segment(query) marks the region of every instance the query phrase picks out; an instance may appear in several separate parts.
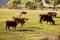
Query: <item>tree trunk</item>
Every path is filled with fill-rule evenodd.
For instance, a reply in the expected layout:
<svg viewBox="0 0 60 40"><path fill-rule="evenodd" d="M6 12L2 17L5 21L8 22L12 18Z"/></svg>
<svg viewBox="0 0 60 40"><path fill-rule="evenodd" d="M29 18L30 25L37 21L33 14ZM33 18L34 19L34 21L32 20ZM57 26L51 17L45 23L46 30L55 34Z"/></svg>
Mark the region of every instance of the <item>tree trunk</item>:
<svg viewBox="0 0 60 40"><path fill-rule="evenodd" d="M55 3L53 6L53 10L57 9L56 8L55 5L56 7Z"/></svg>

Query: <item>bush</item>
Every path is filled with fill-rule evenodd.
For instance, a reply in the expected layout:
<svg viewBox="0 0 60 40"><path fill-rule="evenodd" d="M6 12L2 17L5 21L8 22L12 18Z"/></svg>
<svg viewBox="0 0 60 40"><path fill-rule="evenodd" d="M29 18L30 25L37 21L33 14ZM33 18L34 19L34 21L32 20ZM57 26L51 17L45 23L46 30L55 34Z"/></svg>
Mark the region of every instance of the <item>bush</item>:
<svg viewBox="0 0 60 40"><path fill-rule="evenodd" d="M29 0L26 4L26 8L28 8L32 6L33 5L35 5L31 2Z"/></svg>
<svg viewBox="0 0 60 40"><path fill-rule="evenodd" d="M19 4L20 2L20 0L11 0L5 5L8 6L9 6L13 4L16 5L14 4Z"/></svg>

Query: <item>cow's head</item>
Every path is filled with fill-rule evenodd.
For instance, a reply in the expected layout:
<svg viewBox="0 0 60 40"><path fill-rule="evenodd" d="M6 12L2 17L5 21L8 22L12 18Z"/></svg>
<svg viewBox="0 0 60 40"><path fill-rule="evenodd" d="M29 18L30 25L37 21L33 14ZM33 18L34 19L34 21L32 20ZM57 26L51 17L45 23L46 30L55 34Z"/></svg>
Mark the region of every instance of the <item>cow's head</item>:
<svg viewBox="0 0 60 40"><path fill-rule="evenodd" d="M25 22L30 19L27 18L21 18L24 19Z"/></svg>

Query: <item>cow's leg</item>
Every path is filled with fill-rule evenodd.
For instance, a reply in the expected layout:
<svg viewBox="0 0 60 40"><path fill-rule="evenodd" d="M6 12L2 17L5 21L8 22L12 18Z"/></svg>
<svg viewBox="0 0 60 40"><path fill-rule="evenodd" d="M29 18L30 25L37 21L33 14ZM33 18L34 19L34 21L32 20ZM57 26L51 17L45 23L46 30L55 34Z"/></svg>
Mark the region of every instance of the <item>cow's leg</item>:
<svg viewBox="0 0 60 40"><path fill-rule="evenodd" d="M51 25L51 22L49 21L48 20L47 23L48 25L48 22L50 22Z"/></svg>
<svg viewBox="0 0 60 40"><path fill-rule="evenodd" d="M16 31L16 27L15 25L15 29Z"/></svg>
<svg viewBox="0 0 60 40"><path fill-rule="evenodd" d="M55 22L53 20L53 25L55 25Z"/></svg>
<svg viewBox="0 0 60 40"><path fill-rule="evenodd" d="M42 20L40 20L40 23L42 23Z"/></svg>
<svg viewBox="0 0 60 40"><path fill-rule="evenodd" d="M42 19L41 17L39 22L42 23Z"/></svg>
<svg viewBox="0 0 60 40"><path fill-rule="evenodd" d="M48 24L48 21L47 22Z"/></svg>
<svg viewBox="0 0 60 40"><path fill-rule="evenodd" d="M56 18L56 15L55 16Z"/></svg>
<svg viewBox="0 0 60 40"><path fill-rule="evenodd" d="M49 21L50 23L51 25L51 21Z"/></svg>
<svg viewBox="0 0 60 40"><path fill-rule="evenodd" d="M9 31L10 31L9 25L8 27Z"/></svg>
<svg viewBox="0 0 60 40"><path fill-rule="evenodd" d="M7 27L8 27L6 24L6 29L7 31Z"/></svg>
<svg viewBox="0 0 60 40"><path fill-rule="evenodd" d="M21 24L21 25L23 29L23 24Z"/></svg>
<svg viewBox="0 0 60 40"><path fill-rule="evenodd" d="M16 30L16 26L13 26L12 30Z"/></svg>
<svg viewBox="0 0 60 40"><path fill-rule="evenodd" d="M23 29L23 24L22 27Z"/></svg>
<svg viewBox="0 0 60 40"><path fill-rule="evenodd" d="M22 29L24 24L25 23L21 23Z"/></svg>
<svg viewBox="0 0 60 40"><path fill-rule="evenodd" d="M47 24L49 21L50 23L51 24L50 20L47 20Z"/></svg>
<svg viewBox="0 0 60 40"><path fill-rule="evenodd" d="M51 25L51 22L50 23Z"/></svg>
<svg viewBox="0 0 60 40"><path fill-rule="evenodd" d="M12 30L14 30L15 27L13 25L12 28L13 26Z"/></svg>
<svg viewBox="0 0 60 40"><path fill-rule="evenodd" d="M55 21L52 21L53 25L55 25Z"/></svg>

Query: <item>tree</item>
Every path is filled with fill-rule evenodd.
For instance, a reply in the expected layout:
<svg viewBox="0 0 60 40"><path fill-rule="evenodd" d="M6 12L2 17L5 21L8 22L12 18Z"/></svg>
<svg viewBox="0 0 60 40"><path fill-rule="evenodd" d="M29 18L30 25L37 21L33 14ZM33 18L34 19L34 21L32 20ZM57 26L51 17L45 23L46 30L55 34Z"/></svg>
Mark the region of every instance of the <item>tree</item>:
<svg viewBox="0 0 60 40"><path fill-rule="evenodd" d="M10 0L7 4L8 6L12 4L16 5L14 4L20 4L20 0Z"/></svg>
<svg viewBox="0 0 60 40"><path fill-rule="evenodd" d="M44 8L42 8L43 6L42 0L34 0L34 5L42 9Z"/></svg>
<svg viewBox="0 0 60 40"><path fill-rule="evenodd" d="M45 0L46 3L49 3L49 0Z"/></svg>
<svg viewBox="0 0 60 40"><path fill-rule="evenodd" d="M36 1L41 2L43 0L38 0Z"/></svg>
<svg viewBox="0 0 60 40"><path fill-rule="evenodd" d="M58 0L58 4L60 4L60 0Z"/></svg>
<svg viewBox="0 0 60 40"><path fill-rule="evenodd" d="M31 2L29 0L26 4L26 8L28 8L32 6L34 4Z"/></svg>
<svg viewBox="0 0 60 40"><path fill-rule="evenodd" d="M53 4L53 10L57 9L56 8L56 5L60 3L60 0L50 0L50 3Z"/></svg>
<svg viewBox="0 0 60 40"><path fill-rule="evenodd" d="M56 4L57 6L60 2L60 0L45 0L46 3L49 3L53 5L53 10L57 9L56 8Z"/></svg>

